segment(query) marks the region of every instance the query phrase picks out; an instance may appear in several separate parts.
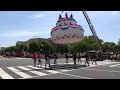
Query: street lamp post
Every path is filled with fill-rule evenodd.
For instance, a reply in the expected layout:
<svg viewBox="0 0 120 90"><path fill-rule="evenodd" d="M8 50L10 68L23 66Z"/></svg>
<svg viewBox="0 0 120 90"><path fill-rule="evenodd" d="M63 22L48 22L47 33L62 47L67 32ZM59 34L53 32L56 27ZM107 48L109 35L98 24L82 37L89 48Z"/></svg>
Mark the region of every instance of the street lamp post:
<svg viewBox="0 0 120 90"><path fill-rule="evenodd" d="M43 46L43 44L39 45L41 46L40 51L43 52L42 48Z"/></svg>

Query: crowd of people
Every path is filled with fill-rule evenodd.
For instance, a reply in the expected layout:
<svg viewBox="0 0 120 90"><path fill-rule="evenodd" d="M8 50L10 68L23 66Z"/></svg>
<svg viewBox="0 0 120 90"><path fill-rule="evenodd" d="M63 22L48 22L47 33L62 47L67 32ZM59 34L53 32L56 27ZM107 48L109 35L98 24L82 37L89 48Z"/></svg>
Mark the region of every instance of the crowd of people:
<svg viewBox="0 0 120 90"><path fill-rule="evenodd" d="M32 56L32 58L34 62L34 67L37 67L35 66L39 67L39 64L41 68L42 66L42 60L44 57L45 61L45 70L48 64L50 68L51 70L50 60L54 59L54 64L57 64L57 59L59 58L57 54L55 53L51 55L52 54L47 53L46 52L43 56L42 53L38 52L38 53L35 52ZM74 64L74 68L77 68L76 63L78 59L78 63L81 62L82 64L82 59L81 61L82 55L81 57L80 53L75 52L71 54L73 55L72 56ZM84 57L85 57L85 64L83 65L86 65L86 63L89 67L89 62L90 58L89 60L89 55L86 53ZM70 62L69 61L70 56L67 52L66 54L65 52L64 57L66 60L66 64ZM93 59L93 64L95 62L96 64L96 59ZM36 63L38 59L38 64L36 64Z"/></svg>
<svg viewBox="0 0 120 90"><path fill-rule="evenodd" d="M91 54L89 53L84 53L84 55L81 55L81 53L74 52L73 54L72 52L72 56L74 64L74 68L78 68L76 66L76 62L81 63L82 63L82 62L81 58L85 58L85 62L84 65L90 66L89 60L90 62L91 60L93 65L95 63L97 66L97 61L101 59L103 59L104 55L103 57L103 54L99 53L100 54L96 53ZM52 54L47 53L44 55L45 61L45 69L48 64L51 69L50 62L51 61L49 60L54 59L54 64L57 64L57 59L59 58L57 54L55 53L51 55ZM43 56L40 52L38 53L35 52L32 57L34 61L34 66L36 66L36 61L38 58L38 65L42 65L42 60ZM116 61L120 61L120 54L111 54L107 57L109 57L111 61L118 60ZM64 57L66 60L66 64L69 63L69 58L71 57L70 54L66 53L65 52Z"/></svg>
<svg viewBox="0 0 120 90"><path fill-rule="evenodd" d="M77 61L79 63L83 63L81 59L81 58L85 58L85 62L84 65L90 66L89 60L90 62L91 60L93 65L95 63L97 66L97 61L99 60L103 60L107 59L113 61L120 61L120 54L118 53L110 53L105 55L102 53L95 53L97 52L91 53L93 54L87 52L85 53L77 53L75 50L75 52L70 54L68 53L64 53L61 57L66 59L66 64L69 63L69 58L73 58L74 66L74 68L78 68L76 66ZM33 52L35 53L31 55L32 58L34 62L34 67L38 66L36 67L41 68L42 66L42 60L44 57L45 61L45 68L46 68L48 64L51 69L50 60L54 59L52 60L54 60L54 64L57 64L57 59L60 58L60 55L56 54L58 53L51 54L48 52L47 52L43 54L40 52ZM15 59L16 54L13 50L11 53L7 53L6 51L6 56L13 56ZM25 51L22 50L21 55L23 57L25 57L27 54L26 55Z"/></svg>

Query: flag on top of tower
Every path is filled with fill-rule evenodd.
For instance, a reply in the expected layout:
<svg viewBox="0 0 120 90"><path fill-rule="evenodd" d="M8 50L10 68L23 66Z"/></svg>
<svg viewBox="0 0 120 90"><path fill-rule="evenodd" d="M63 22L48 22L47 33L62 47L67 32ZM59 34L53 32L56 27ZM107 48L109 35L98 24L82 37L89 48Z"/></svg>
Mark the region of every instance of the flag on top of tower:
<svg viewBox="0 0 120 90"><path fill-rule="evenodd" d="M74 19L73 18L73 15L71 14L70 18Z"/></svg>
<svg viewBox="0 0 120 90"><path fill-rule="evenodd" d="M62 17L59 13L59 19L63 18Z"/></svg>
<svg viewBox="0 0 120 90"><path fill-rule="evenodd" d="M66 18L68 18L67 12L65 15Z"/></svg>

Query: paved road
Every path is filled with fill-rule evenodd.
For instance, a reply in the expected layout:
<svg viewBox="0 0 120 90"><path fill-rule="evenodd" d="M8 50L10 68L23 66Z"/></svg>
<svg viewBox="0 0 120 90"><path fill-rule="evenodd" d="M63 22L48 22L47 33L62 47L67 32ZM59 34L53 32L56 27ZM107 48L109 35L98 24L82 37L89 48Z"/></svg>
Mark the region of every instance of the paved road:
<svg viewBox="0 0 120 90"><path fill-rule="evenodd" d="M17 66L29 65L33 65L33 60L30 58L8 58L10 59L6 58L4 58L0 60L0 67L4 67ZM66 62L65 59L58 59L57 62L60 63L65 63ZM71 59L70 57L69 62L73 62L72 57ZM51 64L53 64L54 60L51 60ZM42 61L43 65L45 61L44 62L44 58ZM82 59L83 61L86 59Z"/></svg>
<svg viewBox="0 0 120 90"><path fill-rule="evenodd" d="M99 60L98 65L90 64L90 67L84 66L84 59L82 59L83 63L76 64L78 68L76 69L73 68L73 64L72 59L70 59L70 63L66 64L65 63L65 59L60 59L58 60L58 64L56 65L53 64L53 60L51 60L52 70L46 69L44 69L44 61L43 59L43 64L42 68L33 67L33 63L32 59L26 59L16 58L14 59L12 58L8 60L6 59L0 60L0 79L120 79L120 62L111 62L110 60L100 61Z"/></svg>

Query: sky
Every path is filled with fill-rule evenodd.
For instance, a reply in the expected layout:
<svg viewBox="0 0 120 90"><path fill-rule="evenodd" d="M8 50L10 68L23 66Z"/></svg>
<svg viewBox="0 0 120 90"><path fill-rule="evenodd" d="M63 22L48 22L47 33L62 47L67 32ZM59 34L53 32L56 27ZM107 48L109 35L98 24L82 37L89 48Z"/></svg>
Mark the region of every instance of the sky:
<svg viewBox="0 0 120 90"><path fill-rule="evenodd" d="M92 34L87 23L85 18L81 11L64 11L62 14L61 11L0 11L0 47L4 47L15 46L17 41L26 41L32 38L49 38L51 37L50 34L52 28L56 26L56 23L60 14L63 16L61 17L65 17L65 13L67 12L69 17L72 13L73 14L73 18L77 21L77 24L81 25L84 29L85 30L84 35L87 36L92 35ZM104 42L113 42L117 44L118 41L120 37L120 11L87 11L87 12L92 23L95 29L97 34L100 39L103 39Z"/></svg>

